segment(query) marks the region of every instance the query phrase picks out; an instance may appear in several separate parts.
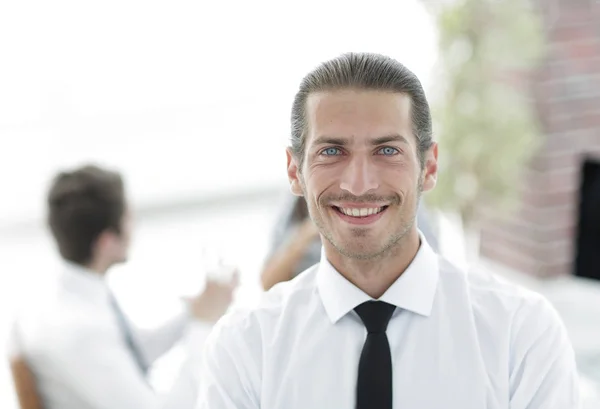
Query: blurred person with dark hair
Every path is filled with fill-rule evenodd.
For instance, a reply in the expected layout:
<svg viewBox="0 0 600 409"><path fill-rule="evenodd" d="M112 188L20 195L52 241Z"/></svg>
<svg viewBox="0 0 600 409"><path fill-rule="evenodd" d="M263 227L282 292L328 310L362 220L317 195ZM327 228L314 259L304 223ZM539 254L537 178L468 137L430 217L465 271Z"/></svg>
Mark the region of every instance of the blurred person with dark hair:
<svg viewBox="0 0 600 409"><path fill-rule="evenodd" d="M226 310L232 299L236 277L229 283L220 283L209 280L203 293L189 299L184 312L157 329L145 332L133 329L107 284L105 277L111 267L127 260L132 228L132 214L120 174L93 166L87 166L68 172L61 173L54 179L48 195L48 223L64 263L54 286L47 289L35 305L28 305L18 316L13 329L13 367L19 398L22 403L31 399L31 388L20 384L23 380L34 381L43 409L134 409L191 408L196 400L198 384L198 367L201 357L197 353L214 323ZM183 338L194 346L170 392L161 398L153 391L146 378L150 365Z"/></svg>
<svg viewBox="0 0 600 409"><path fill-rule="evenodd" d="M438 145L434 142L429 104L418 77L398 61L378 54L348 53L320 64L303 79L292 106L291 146L287 150L287 173L293 194L306 199L308 212L323 241L321 261L293 279L268 290L254 308L229 313L215 326L206 344L198 409L305 409L309 408L382 409L575 409L579 407L579 388L574 352L564 326L555 309L544 297L486 273L466 273L436 253L415 223L422 194L435 188L438 171Z"/></svg>
<svg viewBox="0 0 600 409"><path fill-rule="evenodd" d="M280 282L288 281L319 262L321 257L321 242L318 229L310 218L305 199L300 196L286 195L286 200L282 207L282 211L275 224L271 240L271 246L261 273L261 283L264 290L268 290ZM419 228L435 251L438 251L437 236L433 227L430 215L422 203L418 210L417 218Z"/></svg>

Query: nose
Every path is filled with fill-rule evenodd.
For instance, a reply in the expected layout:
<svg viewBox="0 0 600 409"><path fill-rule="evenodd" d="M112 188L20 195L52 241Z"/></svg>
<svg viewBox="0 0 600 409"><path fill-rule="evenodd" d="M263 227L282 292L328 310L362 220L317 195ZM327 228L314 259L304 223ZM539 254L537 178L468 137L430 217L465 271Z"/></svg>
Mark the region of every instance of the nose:
<svg viewBox="0 0 600 409"><path fill-rule="evenodd" d="M360 196L378 188L379 184L377 177L376 170L368 158L367 158L358 155L351 158L343 172L340 184L340 188L355 196Z"/></svg>

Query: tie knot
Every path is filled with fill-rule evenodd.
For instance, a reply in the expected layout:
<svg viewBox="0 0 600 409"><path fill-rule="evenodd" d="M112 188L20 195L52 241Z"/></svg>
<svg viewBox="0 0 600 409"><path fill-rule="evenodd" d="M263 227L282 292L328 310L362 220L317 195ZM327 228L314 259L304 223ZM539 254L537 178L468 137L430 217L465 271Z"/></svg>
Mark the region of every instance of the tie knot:
<svg viewBox="0 0 600 409"><path fill-rule="evenodd" d="M361 319L366 328L369 333L384 333L386 330L390 319L396 307L393 305L380 301L368 301L356 307L355 310Z"/></svg>

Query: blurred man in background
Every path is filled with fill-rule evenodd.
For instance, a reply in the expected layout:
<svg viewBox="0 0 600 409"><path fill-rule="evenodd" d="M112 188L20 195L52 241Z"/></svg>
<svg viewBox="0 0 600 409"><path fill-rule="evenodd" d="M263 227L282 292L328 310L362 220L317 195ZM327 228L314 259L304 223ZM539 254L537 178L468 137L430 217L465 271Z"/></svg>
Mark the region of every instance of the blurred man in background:
<svg viewBox="0 0 600 409"><path fill-rule="evenodd" d="M53 287L46 290L43 297L28 305L17 318L13 331L13 372L21 406L28 409L39 405L46 409L128 409L191 408L197 398L199 352L212 325L225 311L231 302L237 276L227 283L209 281L203 293L189 300L184 312L158 329L145 333L132 328L107 284L105 277L111 267L127 260L132 227L132 213L127 201L122 177L117 173L92 166L87 166L76 170L59 174L52 184L48 197L48 222L64 264ZM150 365L185 335L194 346L169 394L159 398L148 383L146 376Z"/></svg>

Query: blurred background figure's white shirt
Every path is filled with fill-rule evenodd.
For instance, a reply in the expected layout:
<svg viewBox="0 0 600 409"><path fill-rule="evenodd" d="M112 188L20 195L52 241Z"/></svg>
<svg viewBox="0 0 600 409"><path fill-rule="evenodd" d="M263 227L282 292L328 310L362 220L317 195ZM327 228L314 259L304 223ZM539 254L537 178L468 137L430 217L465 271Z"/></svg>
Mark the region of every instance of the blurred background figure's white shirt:
<svg viewBox="0 0 600 409"><path fill-rule="evenodd" d="M110 290L102 277L75 265L65 263L52 287L44 289L43 297L22 310L19 314L13 329L10 354L24 356L35 375L37 384L45 409L146 409L191 408L196 400L199 382L198 377L202 346L210 329L210 325L192 321L184 312L154 331L135 332L139 347L147 364L151 364L182 338L196 346L182 367L169 393L162 395L156 394L140 369L125 341L110 301Z"/></svg>
<svg viewBox="0 0 600 409"><path fill-rule="evenodd" d="M579 408L579 387L573 351L564 327L556 312L542 296L489 276L465 274L437 255L421 235L422 245L411 265L380 299L397 307L387 329L393 364L393 408L450 409L574 409ZM300 409L351 408L355 406L356 383L359 359L367 333L354 308L371 298L348 281L332 267L323 254L320 263L289 282L278 284L266 295L256 308L227 315L215 328L207 342L198 409Z"/></svg>

